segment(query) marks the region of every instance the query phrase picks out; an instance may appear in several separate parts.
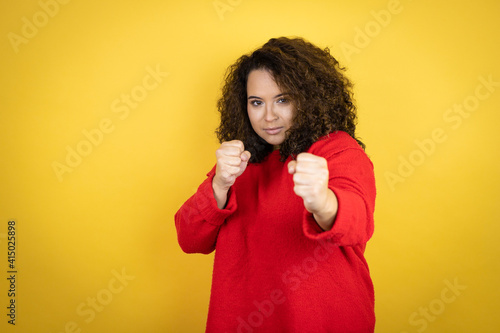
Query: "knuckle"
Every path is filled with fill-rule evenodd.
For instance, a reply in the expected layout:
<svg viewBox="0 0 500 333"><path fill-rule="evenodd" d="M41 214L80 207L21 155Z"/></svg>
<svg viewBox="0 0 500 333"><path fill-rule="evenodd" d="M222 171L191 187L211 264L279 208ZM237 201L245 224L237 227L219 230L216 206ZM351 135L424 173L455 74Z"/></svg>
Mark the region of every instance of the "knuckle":
<svg viewBox="0 0 500 333"><path fill-rule="evenodd" d="M295 183L300 182L301 178L301 175L299 173L295 173L293 176L293 180Z"/></svg>
<svg viewBox="0 0 500 333"><path fill-rule="evenodd" d="M299 186L295 185L297 186L294 186L294 190L295 194L302 197L302 193Z"/></svg>
<svg viewBox="0 0 500 333"><path fill-rule="evenodd" d="M240 165L242 161L241 162L241 158L237 157L233 157L233 158L228 159L228 164L232 166L238 166Z"/></svg>

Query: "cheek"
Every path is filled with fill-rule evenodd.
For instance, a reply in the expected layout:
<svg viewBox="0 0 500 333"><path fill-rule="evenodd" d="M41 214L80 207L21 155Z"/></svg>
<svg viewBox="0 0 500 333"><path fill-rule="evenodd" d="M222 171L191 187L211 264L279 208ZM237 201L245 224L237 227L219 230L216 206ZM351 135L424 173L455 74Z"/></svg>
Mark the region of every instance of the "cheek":
<svg viewBox="0 0 500 333"><path fill-rule="evenodd" d="M249 113L248 111L248 117L253 128L254 126L254 129L258 121L258 115L254 112L250 111Z"/></svg>
<svg viewBox="0 0 500 333"><path fill-rule="evenodd" d="M289 127L293 124L293 120L295 115L295 111L293 107L291 107L291 108L287 110L286 115L286 121Z"/></svg>
<svg viewBox="0 0 500 333"><path fill-rule="evenodd" d="M252 122L253 120L252 121L253 117L253 112L249 109L251 108L247 107L247 115L250 121Z"/></svg>

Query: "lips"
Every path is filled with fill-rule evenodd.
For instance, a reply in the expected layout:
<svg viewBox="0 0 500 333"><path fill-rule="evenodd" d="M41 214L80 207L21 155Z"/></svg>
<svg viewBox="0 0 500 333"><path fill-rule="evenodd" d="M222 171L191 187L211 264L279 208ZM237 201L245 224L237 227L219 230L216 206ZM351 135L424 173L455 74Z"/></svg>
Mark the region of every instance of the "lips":
<svg viewBox="0 0 500 333"><path fill-rule="evenodd" d="M267 134L271 135L275 135L280 133L282 131L283 127L273 127L271 128L265 128L264 130Z"/></svg>

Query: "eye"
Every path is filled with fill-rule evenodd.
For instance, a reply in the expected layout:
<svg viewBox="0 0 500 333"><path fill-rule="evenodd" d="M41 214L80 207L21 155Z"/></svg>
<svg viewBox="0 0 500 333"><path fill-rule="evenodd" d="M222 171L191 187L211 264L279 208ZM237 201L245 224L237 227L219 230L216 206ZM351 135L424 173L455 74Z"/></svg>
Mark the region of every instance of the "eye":
<svg viewBox="0 0 500 333"><path fill-rule="evenodd" d="M252 100L251 99L250 104L254 106L258 106L262 105L263 102L259 100Z"/></svg>
<svg viewBox="0 0 500 333"><path fill-rule="evenodd" d="M288 101L289 100L283 97L279 99L278 98L277 103L287 103Z"/></svg>

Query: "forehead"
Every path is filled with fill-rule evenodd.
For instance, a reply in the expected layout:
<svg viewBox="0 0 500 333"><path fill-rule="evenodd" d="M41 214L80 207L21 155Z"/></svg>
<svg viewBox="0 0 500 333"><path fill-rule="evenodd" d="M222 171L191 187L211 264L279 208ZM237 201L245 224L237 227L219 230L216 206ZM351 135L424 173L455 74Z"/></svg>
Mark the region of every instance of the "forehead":
<svg viewBox="0 0 500 333"><path fill-rule="evenodd" d="M262 69L257 69L251 71L248 76L247 85L247 90L248 94L260 96L272 95L273 96L281 92L281 90L275 81L272 75L268 70Z"/></svg>

